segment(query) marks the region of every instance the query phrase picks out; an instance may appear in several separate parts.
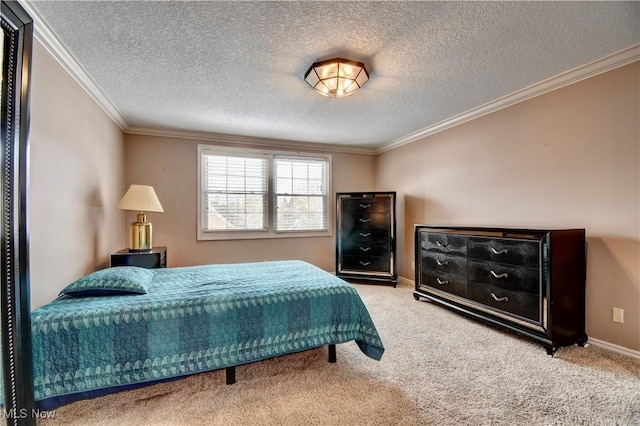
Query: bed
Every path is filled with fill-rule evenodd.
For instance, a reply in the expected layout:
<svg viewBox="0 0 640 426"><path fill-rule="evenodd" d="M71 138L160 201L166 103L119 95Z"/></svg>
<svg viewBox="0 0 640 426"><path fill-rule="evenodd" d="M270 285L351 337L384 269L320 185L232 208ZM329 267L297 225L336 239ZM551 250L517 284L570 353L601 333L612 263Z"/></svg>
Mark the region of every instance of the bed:
<svg viewBox="0 0 640 426"><path fill-rule="evenodd" d="M364 304L352 285L302 260L252 263L209 265L156 269L117 267L95 272L66 288L57 300L32 312L32 344L35 400L38 408L48 410L72 401L110 393L206 371L226 368L228 374L235 374L235 366L327 345L335 351L336 344L354 341L365 355L379 361L385 351L380 337Z"/></svg>

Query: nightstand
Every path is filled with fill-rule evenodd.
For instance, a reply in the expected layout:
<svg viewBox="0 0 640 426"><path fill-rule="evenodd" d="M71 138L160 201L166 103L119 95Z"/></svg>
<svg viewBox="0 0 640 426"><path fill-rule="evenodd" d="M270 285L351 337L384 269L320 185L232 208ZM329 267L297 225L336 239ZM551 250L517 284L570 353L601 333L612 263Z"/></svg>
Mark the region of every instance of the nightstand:
<svg viewBox="0 0 640 426"><path fill-rule="evenodd" d="M136 266L146 268L167 268L167 247L154 247L152 250L140 252L130 252L127 248L111 254L111 267L120 266Z"/></svg>

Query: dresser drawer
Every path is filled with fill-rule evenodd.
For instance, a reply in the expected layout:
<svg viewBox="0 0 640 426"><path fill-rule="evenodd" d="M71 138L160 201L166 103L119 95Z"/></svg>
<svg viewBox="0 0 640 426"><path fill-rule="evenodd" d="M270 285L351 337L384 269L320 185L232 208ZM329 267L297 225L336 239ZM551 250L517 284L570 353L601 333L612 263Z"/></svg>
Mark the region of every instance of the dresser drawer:
<svg viewBox="0 0 640 426"><path fill-rule="evenodd" d="M367 271L381 271L388 272L390 268L390 257L387 255L378 257L370 256L348 255L344 254L342 260L342 270Z"/></svg>
<svg viewBox="0 0 640 426"><path fill-rule="evenodd" d="M489 306L504 312L515 315L537 322L541 322L540 313L540 296L522 291L513 291L489 284L469 281L469 298L484 305Z"/></svg>
<svg viewBox="0 0 640 426"><path fill-rule="evenodd" d="M468 297L467 292L467 278L445 273L441 273L430 271L422 274L421 286L426 286L430 287L466 298Z"/></svg>
<svg viewBox="0 0 640 426"><path fill-rule="evenodd" d="M476 237L469 237L467 251L468 257L481 260L486 260L533 268L538 268L540 261L540 246L539 241L528 241L507 239Z"/></svg>
<svg viewBox="0 0 640 426"><path fill-rule="evenodd" d="M356 216L344 217L341 222L340 227L342 232L348 233L352 231L364 232L365 233L370 230L389 230L390 228L391 219L390 215L383 213L372 213L366 212Z"/></svg>
<svg viewBox="0 0 640 426"><path fill-rule="evenodd" d="M391 199L387 197L385 198L348 198L343 200L342 203L343 214L347 216L355 216L372 213L390 213L391 209Z"/></svg>
<svg viewBox="0 0 640 426"><path fill-rule="evenodd" d="M343 255L348 256L378 257L384 257L388 255L389 249L389 244L344 244L342 250Z"/></svg>
<svg viewBox="0 0 640 426"><path fill-rule="evenodd" d="M469 280L482 283L486 283L503 289L515 291L521 291L537 295L540 293L540 275L539 270L523 267L516 267L509 265L492 262L484 262L468 259L468 274Z"/></svg>
<svg viewBox="0 0 640 426"><path fill-rule="evenodd" d="M429 233L421 233L421 246L423 250L459 256L466 256L467 250L467 237L463 236L444 233Z"/></svg>
<svg viewBox="0 0 640 426"><path fill-rule="evenodd" d="M368 244L386 242L390 241L390 230L387 228L381 229L377 228L359 227L359 228L350 230L349 232L345 232L341 234L341 240L344 244L348 241L352 241L352 244Z"/></svg>
<svg viewBox="0 0 640 426"><path fill-rule="evenodd" d="M463 257L449 255L433 252L423 252L422 257L422 267L424 271L431 271L434 273L445 273L455 275L466 279L467 275L467 259Z"/></svg>

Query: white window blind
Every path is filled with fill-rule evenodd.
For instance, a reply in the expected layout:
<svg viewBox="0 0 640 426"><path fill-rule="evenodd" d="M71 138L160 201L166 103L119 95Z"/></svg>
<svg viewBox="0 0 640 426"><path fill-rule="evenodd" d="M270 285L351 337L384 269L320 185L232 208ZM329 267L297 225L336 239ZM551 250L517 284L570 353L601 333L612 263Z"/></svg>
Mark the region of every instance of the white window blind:
<svg viewBox="0 0 640 426"><path fill-rule="evenodd" d="M268 163L266 159L234 156L203 154L204 210L204 224L205 230L223 230L227 231L238 230L258 231L267 229L266 211L267 205L267 175Z"/></svg>
<svg viewBox="0 0 640 426"><path fill-rule="evenodd" d="M327 230L327 159L322 158L282 156L276 155L274 160L275 176L274 181L275 185L276 231L284 231Z"/></svg>

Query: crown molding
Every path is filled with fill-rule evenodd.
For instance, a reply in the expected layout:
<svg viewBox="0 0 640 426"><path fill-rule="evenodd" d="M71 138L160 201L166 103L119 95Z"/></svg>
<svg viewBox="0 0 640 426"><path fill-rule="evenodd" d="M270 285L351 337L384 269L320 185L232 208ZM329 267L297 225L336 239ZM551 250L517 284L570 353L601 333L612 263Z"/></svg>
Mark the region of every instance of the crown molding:
<svg viewBox="0 0 640 426"><path fill-rule="evenodd" d="M236 146L255 147L263 147L267 146L274 149L284 149L294 151L302 151L340 153L370 155L375 154L375 150L368 148L360 148L346 145L342 145L318 143L309 143L300 141L296 141L224 134L182 130L165 129L134 127L130 127L124 132L128 134L135 135L171 138L191 140Z"/></svg>
<svg viewBox="0 0 640 426"><path fill-rule="evenodd" d="M105 112L121 130L126 131L128 124L120 112L66 47L51 30L45 21L33 6L30 1L24 0L19 0L19 3L32 18L34 22L34 37L40 44L59 64L84 90Z"/></svg>
<svg viewBox="0 0 640 426"><path fill-rule="evenodd" d="M597 75L631 63L640 60L640 44L619 51L600 59L575 68L490 102L420 130L387 143L374 152L378 154L412 143L434 134L519 103Z"/></svg>

